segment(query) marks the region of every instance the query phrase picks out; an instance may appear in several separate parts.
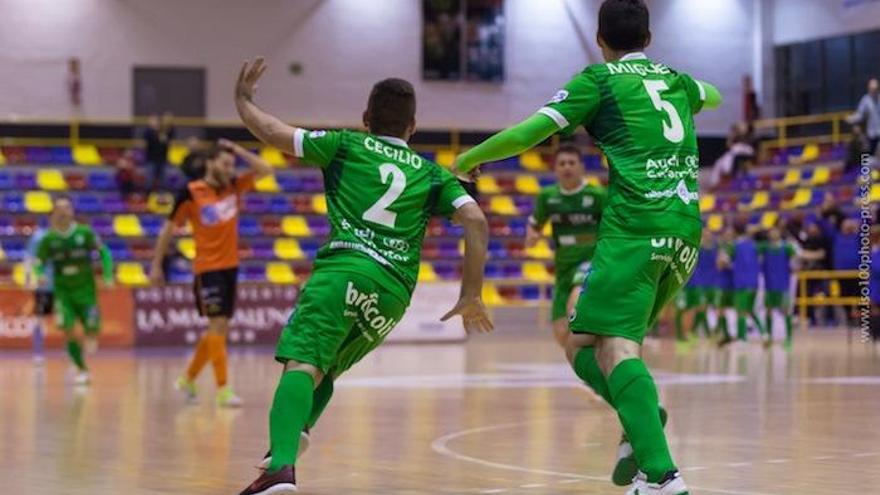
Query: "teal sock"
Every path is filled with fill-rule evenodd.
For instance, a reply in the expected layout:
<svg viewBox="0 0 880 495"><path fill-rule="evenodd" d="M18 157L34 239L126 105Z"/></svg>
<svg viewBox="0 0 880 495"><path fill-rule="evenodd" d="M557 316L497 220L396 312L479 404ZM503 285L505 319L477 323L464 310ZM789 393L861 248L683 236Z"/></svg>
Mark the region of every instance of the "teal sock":
<svg viewBox="0 0 880 495"><path fill-rule="evenodd" d="M792 320L792 316L786 312L784 316L785 316L785 321L786 341L788 344L792 342L793 333Z"/></svg>
<svg viewBox="0 0 880 495"><path fill-rule="evenodd" d="M744 341L747 339L747 323L745 315L738 313L737 316L737 336L739 340Z"/></svg>
<svg viewBox="0 0 880 495"><path fill-rule="evenodd" d="M299 446L300 435L312 410L313 398L314 379L310 374L300 371L288 371L283 373L276 390L269 416L270 428L270 439L272 458L268 471L273 473L286 465L294 465Z"/></svg>
<svg viewBox="0 0 880 495"><path fill-rule="evenodd" d="M326 376L315 390L313 396L313 402L311 414L306 424L308 428L313 428L322 414L330 400L334 391L334 385L333 380Z"/></svg>
<svg viewBox="0 0 880 495"><path fill-rule="evenodd" d="M699 330L702 329L703 335L708 337L710 333L707 314L705 310L700 310L696 312L694 319L693 330L694 335L699 335Z"/></svg>
<svg viewBox="0 0 880 495"><path fill-rule="evenodd" d="M588 385L591 389L605 400L609 404L613 406L608 388L607 382L598 364L595 354L595 347L583 347L577 353L573 361L573 368L578 377Z"/></svg>
<svg viewBox="0 0 880 495"><path fill-rule="evenodd" d="M67 350L68 354L75 365L80 371L86 371L87 369L83 356L82 347L78 341L72 339L67 341Z"/></svg>
<svg viewBox="0 0 880 495"><path fill-rule="evenodd" d="M618 415L630 442L641 471L647 475L649 482L657 482L668 472L675 469L664 433L659 410L658 393L654 382L642 359L632 358L619 363L609 375L608 384Z"/></svg>

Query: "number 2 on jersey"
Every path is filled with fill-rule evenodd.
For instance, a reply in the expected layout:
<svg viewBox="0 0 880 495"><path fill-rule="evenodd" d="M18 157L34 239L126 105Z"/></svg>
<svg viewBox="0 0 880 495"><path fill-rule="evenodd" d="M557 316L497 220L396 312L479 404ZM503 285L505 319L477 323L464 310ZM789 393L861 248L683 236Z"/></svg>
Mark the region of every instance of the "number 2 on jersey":
<svg viewBox="0 0 880 495"><path fill-rule="evenodd" d="M388 189L370 208L366 210L362 216L364 220L379 224L394 229L396 220L397 213L387 210L388 207L401 196L406 186L406 175L396 165L389 163L384 163L379 168L379 172L382 183L386 184L390 177L391 183Z"/></svg>
<svg viewBox="0 0 880 495"><path fill-rule="evenodd" d="M649 95L654 106L659 111L663 111L669 116L670 124L663 120L663 134L666 139L673 143L678 143L682 141L684 137L684 129L682 121L674 105L668 101L662 100L660 93L669 89L668 85L663 80L643 80L644 86Z"/></svg>

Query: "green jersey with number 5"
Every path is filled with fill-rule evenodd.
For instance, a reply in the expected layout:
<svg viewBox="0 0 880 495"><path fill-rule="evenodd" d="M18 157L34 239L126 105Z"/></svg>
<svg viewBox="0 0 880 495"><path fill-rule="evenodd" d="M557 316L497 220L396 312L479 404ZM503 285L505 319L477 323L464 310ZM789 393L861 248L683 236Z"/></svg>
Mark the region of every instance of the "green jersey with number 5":
<svg viewBox="0 0 880 495"><path fill-rule="evenodd" d="M294 137L294 153L305 162L322 167L331 234L318 253L315 262L315 270L353 271L371 276L388 276L389 288L407 304L417 283L423 239L429 219L433 216L449 217L461 206L474 201L450 172L412 151L402 139L352 131L306 131L298 128Z"/></svg>
<svg viewBox="0 0 880 495"><path fill-rule="evenodd" d="M702 226L699 213L698 178L699 159L693 115L701 110L707 96L701 83L687 75L650 60L643 53L631 53L616 62L590 65L574 78L539 111L555 121L562 133L570 133L582 125L592 135L607 158L610 173L607 205L603 213L599 237L643 237L676 236L699 244Z"/></svg>

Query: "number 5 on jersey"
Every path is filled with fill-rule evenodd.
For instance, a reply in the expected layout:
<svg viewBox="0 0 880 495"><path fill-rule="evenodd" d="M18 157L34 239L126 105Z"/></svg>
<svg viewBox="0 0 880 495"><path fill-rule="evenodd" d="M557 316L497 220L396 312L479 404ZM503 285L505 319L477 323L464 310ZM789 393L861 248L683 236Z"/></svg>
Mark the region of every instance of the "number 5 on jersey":
<svg viewBox="0 0 880 495"><path fill-rule="evenodd" d="M663 123L663 134L666 139L673 143L678 143L682 141L684 137L684 129L682 121L678 112L673 104L661 98L660 93L669 89L668 85L663 80L644 80L643 82L654 106L659 111L664 111L668 116L670 121L669 125L664 119Z"/></svg>
<svg viewBox="0 0 880 495"><path fill-rule="evenodd" d="M384 163L378 168L382 184L387 184L390 178L391 183L389 187L386 191L371 207L364 212L362 219L367 221L385 226L394 229L397 215L395 212L388 210L388 207L401 196L406 186L406 175L396 165L389 163Z"/></svg>

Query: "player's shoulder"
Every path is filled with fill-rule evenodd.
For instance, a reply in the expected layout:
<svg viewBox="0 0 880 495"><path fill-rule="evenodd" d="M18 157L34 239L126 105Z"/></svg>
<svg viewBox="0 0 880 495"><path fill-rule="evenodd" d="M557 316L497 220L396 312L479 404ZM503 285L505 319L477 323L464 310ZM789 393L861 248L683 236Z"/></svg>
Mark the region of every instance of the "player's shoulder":
<svg viewBox="0 0 880 495"><path fill-rule="evenodd" d="M601 185L595 184L586 184L584 188L584 194L595 196L602 196L607 195L607 188Z"/></svg>
<svg viewBox="0 0 880 495"><path fill-rule="evenodd" d="M558 195L560 194L560 188L557 182L543 187L539 190L538 196L542 197L548 197Z"/></svg>

